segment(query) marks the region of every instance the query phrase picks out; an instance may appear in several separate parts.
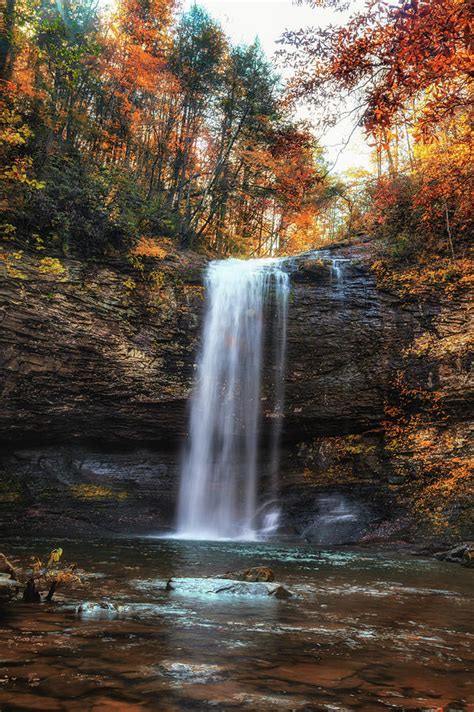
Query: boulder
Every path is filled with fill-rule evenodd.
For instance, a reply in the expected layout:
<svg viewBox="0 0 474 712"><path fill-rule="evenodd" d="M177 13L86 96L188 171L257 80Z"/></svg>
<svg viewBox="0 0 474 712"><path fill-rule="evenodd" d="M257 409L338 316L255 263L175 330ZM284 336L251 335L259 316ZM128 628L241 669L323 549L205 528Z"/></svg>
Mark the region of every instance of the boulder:
<svg viewBox="0 0 474 712"><path fill-rule="evenodd" d="M448 550L436 552L432 555L437 559L441 561L446 561L452 563L462 563L463 566L472 566L471 562L474 557L474 542L463 542Z"/></svg>
<svg viewBox="0 0 474 712"><path fill-rule="evenodd" d="M269 597L281 599L285 599L292 596L291 592L278 583L261 581L257 582L235 580L219 578L206 579L192 578L178 578L171 581L171 590L180 595L185 595L203 597L222 595L229 595L255 597Z"/></svg>
<svg viewBox="0 0 474 712"><path fill-rule="evenodd" d="M291 597L292 593L281 585L277 583L237 581L229 581L229 583L221 586L212 592L216 594L228 594L250 596L264 597L268 596L279 599L286 599Z"/></svg>
<svg viewBox="0 0 474 712"><path fill-rule="evenodd" d="M114 604L108 601L101 601L97 602L91 601L84 601L76 607L76 614L82 618L108 618L106 619L114 618L119 615L119 608Z"/></svg>
<svg viewBox="0 0 474 712"><path fill-rule="evenodd" d="M16 579L16 571L14 566L4 554L0 552L0 574L6 574L12 578L12 579Z"/></svg>
<svg viewBox="0 0 474 712"><path fill-rule="evenodd" d="M237 571L229 571L217 578L228 579L235 581L260 582L273 582L275 577L273 572L269 567L263 566L257 566L245 570Z"/></svg>

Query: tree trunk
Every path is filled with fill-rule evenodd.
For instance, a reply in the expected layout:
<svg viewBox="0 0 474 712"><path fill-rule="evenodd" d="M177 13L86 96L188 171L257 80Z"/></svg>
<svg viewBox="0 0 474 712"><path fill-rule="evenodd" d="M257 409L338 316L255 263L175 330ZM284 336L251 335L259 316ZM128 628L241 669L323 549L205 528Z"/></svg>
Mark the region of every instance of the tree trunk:
<svg viewBox="0 0 474 712"><path fill-rule="evenodd" d="M15 19L16 0L5 0L5 6L3 12L3 25L0 40L0 80L9 81L12 75L14 63L14 44L13 40Z"/></svg>
<svg viewBox="0 0 474 712"><path fill-rule="evenodd" d="M23 600L27 603L36 603L41 601L40 595L36 588L35 579L31 578L27 581L23 595Z"/></svg>

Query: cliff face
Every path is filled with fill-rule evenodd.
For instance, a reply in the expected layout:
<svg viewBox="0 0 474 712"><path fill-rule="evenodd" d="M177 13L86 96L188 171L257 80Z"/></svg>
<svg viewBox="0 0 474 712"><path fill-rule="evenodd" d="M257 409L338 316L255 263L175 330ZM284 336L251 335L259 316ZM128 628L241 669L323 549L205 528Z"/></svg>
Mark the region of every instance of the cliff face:
<svg viewBox="0 0 474 712"><path fill-rule="evenodd" d="M350 433L367 430L377 425L383 417L385 397L391 373L399 366L401 355L400 345L410 339L417 325L413 310L377 290L374 278L361 259L339 258L339 281L327 254L321 253L323 258L297 260L292 278L293 292L289 324L287 394L288 409L286 429L300 439L322 435Z"/></svg>
<svg viewBox="0 0 474 712"><path fill-rule="evenodd" d="M63 273L39 272L39 256L24 255L17 265L21 276L4 274L0 288L0 366L3 388L0 416L0 439L8 443L66 443L91 440L100 443L168 443L182 435L186 400L191 386L203 299L203 290L200 282L203 262L197 255L187 255L180 261L168 261L163 269L146 281L137 278L136 272L121 265L86 265L73 260L62 260Z"/></svg>
<svg viewBox="0 0 474 712"><path fill-rule="evenodd" d="M13 522L23 521L32 529L42 529L150 532L172 525L178 475L179 449L187 428L186 405L193 380L203 304L202 258L190 254L162 261L145 281L131 269L112 262L89 267L68 258L45 271L37 255L22 255L13 267L4 261L0 289L0 371L1 375L0 438L4 442L0 491L3 528L11 529ZM396 519L403 522L404 510L398 491L418 464L414 441L398 449L387 446L387 434L380 427L403 382L435 395L444 420L435 426L456 436L455 458L466 448L468 410L472 404L467 358L468 302L466 295L447 300L405 299L377 286L363 245L325 254L303 256L288 262L292 284L288 329L286 402L281 479L287 531L311 538L321 537L321 521L338 521L335 540L356 540Z"/></svg>
<svg viewBox="0 0 474 712"><path fill-rule="evenodd" d="M465 294L440 300L439 295L428 298L402 298L392 291L385 291L377 286L364 246L339 250L335 253L341 274L339 283L329 262L330 253L320 253L322 259L297 259L292 279L293 292L289 327L287 393L288 404L287 427L312 438L316 434L338 434L358 432L378 426L383 418L388 397L393 389L397 371L402 369L407 381L417 384L420 388L435 389L444 408L457 419L467 416L473 401L473 384L471 376L467 341L472 341L472 324L469 295ZM424 340L430 342L433 347L417 354L414 346Z"/></svg>

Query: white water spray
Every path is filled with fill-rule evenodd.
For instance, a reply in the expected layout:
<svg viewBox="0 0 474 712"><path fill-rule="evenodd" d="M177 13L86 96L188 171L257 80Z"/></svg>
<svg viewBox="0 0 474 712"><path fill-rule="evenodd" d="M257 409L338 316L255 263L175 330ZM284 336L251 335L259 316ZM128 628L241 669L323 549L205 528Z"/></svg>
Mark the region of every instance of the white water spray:
<svg viewBox="0 0 474 712"><path fill-rule="evenodd" d="M345 277L345 266L348 260L343 258L332 258L330 262L331 276L331 283L335 287L337 296L342 299L344 295Z"/></svg>
<svg viewBox="0 0 474 712"><path fill-rule="evenodd" d="M284 376L289 280L277 259L241 260L232 259L210 263L206 276L207 300L202 346L198 366L197 381L191 404L189 440L182 467L178 514L178 536L193 539L256 539L261 531L277 528L277 508L263 507L265 518L261 515L262 501L277 498L279 461L279 442L283 418ZM270 441L270 481L263 499L259 499L258 462L261 410L261 381L266 327L273 320L268 346L271 350L273 379L272 426Z"/></svg>

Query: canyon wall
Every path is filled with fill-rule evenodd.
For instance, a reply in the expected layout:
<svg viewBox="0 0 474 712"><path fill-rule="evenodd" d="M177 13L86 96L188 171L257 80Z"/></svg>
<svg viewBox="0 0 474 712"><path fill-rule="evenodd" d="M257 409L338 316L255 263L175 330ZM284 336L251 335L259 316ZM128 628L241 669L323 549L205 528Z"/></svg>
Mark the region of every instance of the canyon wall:
<svg viewBox="0 0 474 712"><path fill-rule="evenodd" d="M144 275L118 261L90 265L62 257L45 269L40 255L23 253L17 260L0 263L0 372L2 391L0 406L0 521L1 531L55 533L148 533L172 527L181 447L187 431L187 403L194 375L204 297L202 283L203 257L190 253L172 255ZM340 517L333 533L337 541L352 541L374 536L411 536L401 490L421 466L411 445L387 448L386 412L401 390L412 387L433 396L444 417L436 426L453 441L452 459L467 448L473 390L468 371L469 296L408 298L377 285L366 244L291 259L288 263L292 285L289 311L285 425L283 433L281 482L285 532L312 540L325 541L320 522Z"/></svg>

